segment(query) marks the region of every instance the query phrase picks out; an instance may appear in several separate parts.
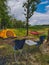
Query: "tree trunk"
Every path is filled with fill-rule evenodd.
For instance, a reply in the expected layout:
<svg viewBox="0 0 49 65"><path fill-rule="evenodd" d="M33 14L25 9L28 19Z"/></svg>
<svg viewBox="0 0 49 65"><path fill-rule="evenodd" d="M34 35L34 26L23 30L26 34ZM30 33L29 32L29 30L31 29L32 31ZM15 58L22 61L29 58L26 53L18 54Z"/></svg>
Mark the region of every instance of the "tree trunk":
<svg viewBox="0 0 49 65"><path fill-rule="evenodd" d="M27 32L26 36L28 36L28 31L29 27L28 23L29 25L29 0L28 1L27 12L27 21L26 26Z"/></svg>
<svg viewBox="0 0 49 65"><path fill-rule="evenodd" d="M28 28L29 30L28 22L28 18L27 21L26 26L27 32L26 36L28 36Z"/></svg>

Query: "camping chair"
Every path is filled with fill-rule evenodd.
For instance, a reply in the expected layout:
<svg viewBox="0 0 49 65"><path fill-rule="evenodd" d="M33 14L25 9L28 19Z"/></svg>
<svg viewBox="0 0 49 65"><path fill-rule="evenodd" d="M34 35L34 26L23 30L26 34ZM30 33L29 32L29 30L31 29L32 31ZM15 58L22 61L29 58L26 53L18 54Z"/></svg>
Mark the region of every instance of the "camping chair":
<svg viewBox="0 0 49 65"><path fill-rule="evenodd" d="M44 36L40 36L39 41L36 41L37 45L36 43L36 46L39 46L44 43L42 42L45 40L45 36L43 35Z"/></svg>
<svg viewBox="0 0 49 65"><path fill-rule="evenodd" d="M20 52L19 57L22 55L23 49L25 43L25 39L19 40L15 39L14 42L15 44L14 49L19 51ZM16 58L16 53L14 55L16 63L18 61L16 60L20 60Z"/></svg>
<svg viewBox="0 0 49 65"><path fill-rule="evenodd" d="M15 50L18 50L23 48L25 41L25 39L21 39L23 40L17 40L13 41L15 42Z"/></svg>
<svg viewBox="0 0 49 65"><path fill-rule="evenodd" d="M36 41L37 45L36 43L36 48L38 49L41 54L42 55L43 55L40 48L41 44L43 44L44 41L46 36L42 35L44 36L40 36L39 41Z"/></svg>

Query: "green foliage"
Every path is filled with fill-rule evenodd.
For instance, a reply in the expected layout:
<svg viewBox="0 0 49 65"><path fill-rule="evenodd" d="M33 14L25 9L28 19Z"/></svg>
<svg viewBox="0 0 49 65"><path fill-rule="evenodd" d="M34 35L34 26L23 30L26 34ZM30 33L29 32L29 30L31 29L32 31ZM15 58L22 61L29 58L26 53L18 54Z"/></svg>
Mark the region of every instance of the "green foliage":
<svg viewBox="0 0 49 65"><path fill-rule="evenodd" d="M25 11L25 14L24 15L26 16L26 18L30 18L33 15L34 11L37 9L37 5L40 3L40 0L27 0L28 1L23 4L24 10ZM27 17L28 16L28 17Z"/></svg>
<svg viewBox="0 0 49 65"><path fill-rule="evenodd" d="M35 26L30 26L30 29L32 29L32 28L37 30L41 30L47 28L49 28L49 25L33 25Z"/></svg>
<svg viewBox="0 0 49 65"><path fill-rule="evenodd" d="M23 22L19 20L19 21L15 19L14 19L13 23L15 24L13 24L14 28L24 28L25 26L25 22Z"/></svg>
<svg viewBox="0 0 49 65"><path fill-rule="evenodd" d="M0 55L6 56L7 55L13 54L14 52L14 50L11 45L5 44L1 45L0 46L5 46L2 48L0 48Z"/></svg>
<svg viewBox="0 0 49 65"><path fill-rule="evenodd" d="M0 24L1 28L5 28L7 26L10 19L10 15L9 17L8 12L7 0L0 0L0 17L1 21Z"/></svg>
<svg viewBox="0 0 49 65"><path fill-rule="evenodd" d="M9 23L9 24L8 28L25 28L25 22L23 22L20 20L15 19L11 19Z"/></svg>

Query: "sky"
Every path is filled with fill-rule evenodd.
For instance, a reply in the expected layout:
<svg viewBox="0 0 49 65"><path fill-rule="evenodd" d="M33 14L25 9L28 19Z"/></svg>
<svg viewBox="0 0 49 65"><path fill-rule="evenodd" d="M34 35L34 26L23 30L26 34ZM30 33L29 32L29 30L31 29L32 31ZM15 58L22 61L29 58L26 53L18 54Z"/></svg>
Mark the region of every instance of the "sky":
<svg viewBox="0 0 49 65"><path fill-rule="evenodd" d="M49 0L41 0L41 3L37 6L37 10L36 10L31 18L30 17L29 24L34 25L49 25ZM10 10L10 14L14 17L19 20L25 21L26 20L24 14L24 10L22 6L23 4L26 0L8 0L8 5L11 9Z"/></svg>

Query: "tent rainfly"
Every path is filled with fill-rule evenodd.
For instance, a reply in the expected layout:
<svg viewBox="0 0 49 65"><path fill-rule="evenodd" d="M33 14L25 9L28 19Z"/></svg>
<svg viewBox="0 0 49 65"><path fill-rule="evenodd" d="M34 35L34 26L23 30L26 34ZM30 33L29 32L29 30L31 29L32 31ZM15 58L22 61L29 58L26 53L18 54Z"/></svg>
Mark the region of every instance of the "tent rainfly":
<svg viewBox="0 0 49 65"><path fill-rule="evenodd" d="M0 38L7 38L12 37L16 37L16 34L12 31L14 30L8 29L0 31Z"/></svg>

